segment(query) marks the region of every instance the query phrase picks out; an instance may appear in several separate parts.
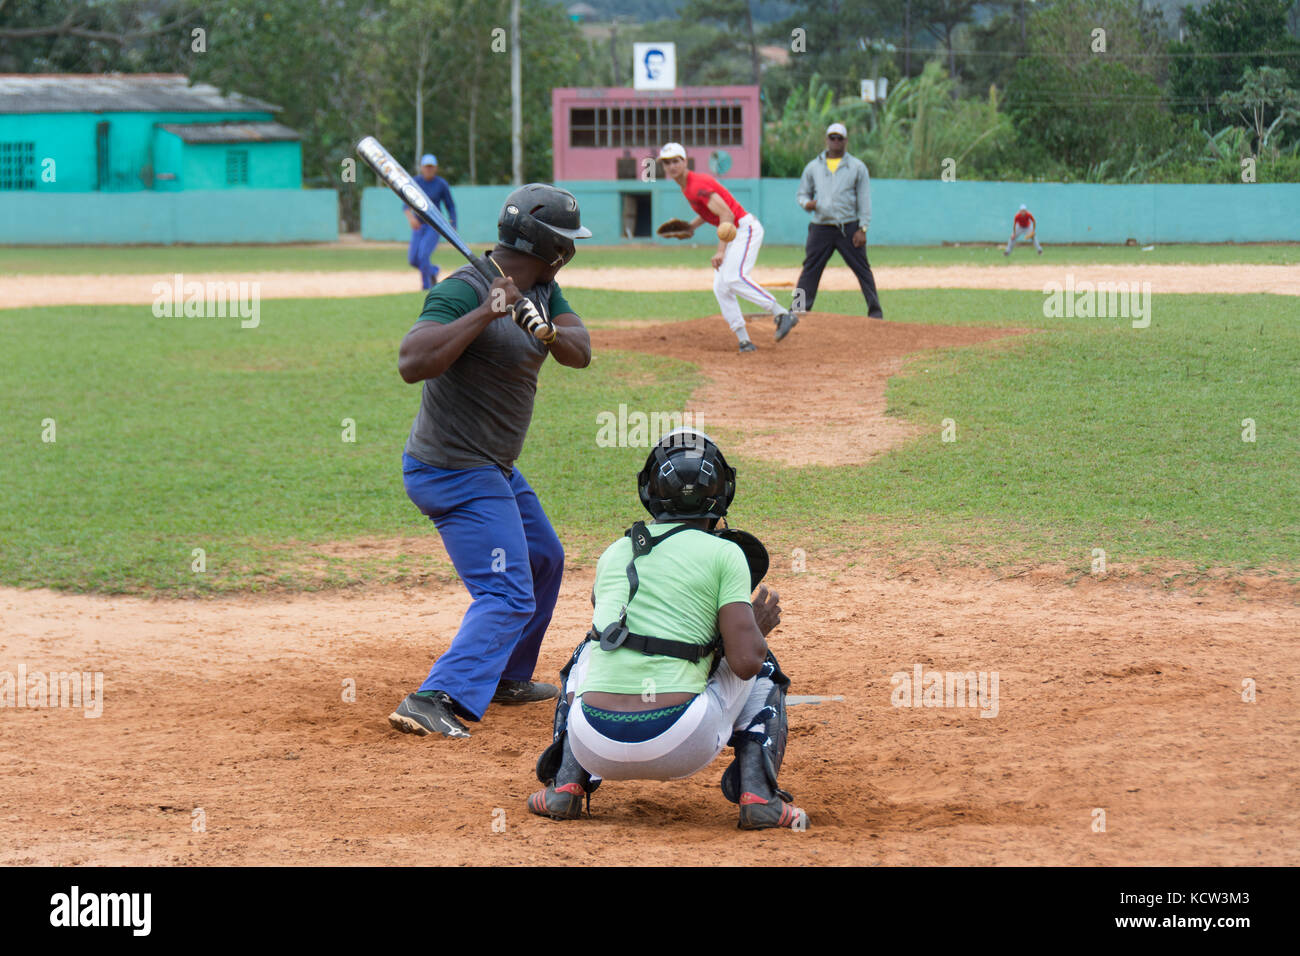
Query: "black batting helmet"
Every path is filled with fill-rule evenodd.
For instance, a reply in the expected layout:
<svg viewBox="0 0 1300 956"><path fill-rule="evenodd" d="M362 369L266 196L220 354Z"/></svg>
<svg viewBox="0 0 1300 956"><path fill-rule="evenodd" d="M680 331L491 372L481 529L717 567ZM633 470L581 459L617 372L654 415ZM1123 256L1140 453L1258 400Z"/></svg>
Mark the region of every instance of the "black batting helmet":
<svg viewBox="0 0 1300 956"><path fill-rule="evenodd" d="M591 237L591 231L581 226L577 200L571 192L548 184L531 183L514 190L507 198L498 219L499 242L503 245L540 259L553 267L564 266L575 254L574 239Z"/></svg>
<svg viewBox="0 0 1300 956"><path fill-rule="evenodd" d="M720 449L707 435L695 429L681 428L666 435L652 448L644 467L638 476L638 488L641 502L655 519L677 519L722 518L726 513L735 493L735 470L728 465Z"/></svg>

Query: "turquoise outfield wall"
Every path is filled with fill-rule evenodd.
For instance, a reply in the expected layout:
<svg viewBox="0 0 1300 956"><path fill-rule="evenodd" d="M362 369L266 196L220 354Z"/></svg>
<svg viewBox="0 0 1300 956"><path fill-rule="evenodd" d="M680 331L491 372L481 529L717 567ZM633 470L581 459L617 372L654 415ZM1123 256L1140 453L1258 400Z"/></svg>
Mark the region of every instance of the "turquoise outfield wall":
<svg viewBox="0 0 1300 956"><path fill-rule="evenodd" d="M327 242L338 239L338 196L335 190L275 189L225 189L170 192L76 193L0 192L0 244L122 244Z"/></svg>
<svg viewBox="0 0 1300 956"><path fill-rule="evenodd" d="M96 124L101 121L108 121L110 191L125 192L148 189L144 176L154 160L151 155L155 124L174 123L244 121L269 121L274 118L269 112L103 113L0 114L0 142L35 142L35 190L39 192L89 192L97 189ZM46 158L54 160L54 179L51 183L41 176Z"/></svg>
<svg viewBox="0 0 1300 956"><path fill-rule="evenodd" d="M948 242L1004 243L1011 232L1011 221L1020 204L1026 204L1039 222L1038 237L1044 243L1122 243L1130 238L1145 243L1300 241L1300 184L1190 184L1122 185L874 180L871 187L872 217L868 241L878 245L932 245ZM621 243L621 192L650 192L654 225L671 217L694 218L678 189L672 182L561 182L579 198L584 224L593 231L592 244ZM761 219L767 243L804 244L809 218L795 201L798 179L723 180L741 205ZM495 219L509 186L452 186L463 238L478 245L495 241ZM366 188L362 198L362 234L365 239L407 240L410 230L402 214L400 200L386 188Z"/></svg>

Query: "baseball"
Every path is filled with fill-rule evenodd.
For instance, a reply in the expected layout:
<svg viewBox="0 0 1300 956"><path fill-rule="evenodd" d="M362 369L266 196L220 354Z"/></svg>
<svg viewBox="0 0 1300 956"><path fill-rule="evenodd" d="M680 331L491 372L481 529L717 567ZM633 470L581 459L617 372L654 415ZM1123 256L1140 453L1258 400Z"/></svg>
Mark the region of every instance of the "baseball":
<svg viewBox="0 0 1300 956"><path fill-rule="evenodd" d="M729 242L735 238L737 232L736 227L733 223L727 222L722 222L717 228L717 233L720 240L725 242Z"/></svg>

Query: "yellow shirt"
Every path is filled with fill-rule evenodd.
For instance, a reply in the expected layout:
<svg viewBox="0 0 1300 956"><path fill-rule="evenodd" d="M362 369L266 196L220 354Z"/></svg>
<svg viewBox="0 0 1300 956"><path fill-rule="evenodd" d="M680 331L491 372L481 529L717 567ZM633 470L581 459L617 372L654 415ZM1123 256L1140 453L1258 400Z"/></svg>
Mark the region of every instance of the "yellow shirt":
<svg viewBox="0 0 1300 956"><path fill-rule="evenodd" d="M842 161L842 157L838 158L833 158L827 157L826 162L829 170L833 175Z"/></svg>

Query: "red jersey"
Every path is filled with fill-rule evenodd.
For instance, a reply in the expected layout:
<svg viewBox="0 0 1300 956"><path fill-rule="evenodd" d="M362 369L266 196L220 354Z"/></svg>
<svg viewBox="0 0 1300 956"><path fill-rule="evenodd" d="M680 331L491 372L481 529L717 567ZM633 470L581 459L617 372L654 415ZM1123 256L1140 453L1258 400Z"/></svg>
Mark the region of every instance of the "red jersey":
<svg viewBox="0 0 1300 956"><path fill-rule="evenodd" d="M745 211L726 189L712 176L688 170L683 188L683 193L692 209L708 223L716 227L719 223L719 217L707 207L711 196L716 194L721 197L737 222L746 215Z"/></svg>
<svg viewBox="0 0 1300 956"><path fill-rule="evenodd" d="M1016 215L1014 219L1015 225L1026 229L1034 220L1032 215L1026 210L1020 210Z"/></svg>

